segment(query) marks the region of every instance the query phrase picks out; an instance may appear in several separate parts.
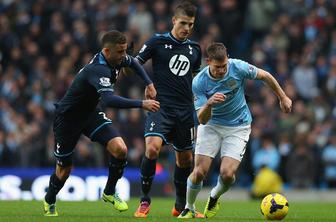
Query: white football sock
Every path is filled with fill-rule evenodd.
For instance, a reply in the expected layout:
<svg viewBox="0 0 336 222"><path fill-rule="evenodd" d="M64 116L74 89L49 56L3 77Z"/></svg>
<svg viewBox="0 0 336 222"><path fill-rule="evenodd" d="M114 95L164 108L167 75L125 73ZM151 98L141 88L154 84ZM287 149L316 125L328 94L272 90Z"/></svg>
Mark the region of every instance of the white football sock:
<svg viewBox="0 0 336 222"><path fill-rule="evenodd" d="M228 191L231 186L235 181L235 176L232 182L228 184L223 182L223 181L220 175L219 174L218 179L216 186L211 190L210 196L213 198L214 198L218 199L221 195L227 191Z"/></svg>
<svg viewBox="0 0 336 222"><path fill-rule="evenodd" d="M187 190L186 199L187 199L185 208L187 208L194 211L195 209L195 202L196 198L202 187L203 183L203 182L196 184L192 183L192 182L189 177L187 181Z"/></svg>

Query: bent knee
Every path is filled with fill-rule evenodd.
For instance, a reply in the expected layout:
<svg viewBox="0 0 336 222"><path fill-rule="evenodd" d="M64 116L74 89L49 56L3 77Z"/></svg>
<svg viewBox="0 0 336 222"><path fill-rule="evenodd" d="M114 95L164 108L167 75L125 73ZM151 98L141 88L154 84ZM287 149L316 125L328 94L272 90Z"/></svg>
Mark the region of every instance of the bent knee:
<svg viewBox="0 0 336 222"><path fill-rule="evenodd" d="M127 156L127 147L123 141L124 140L117 140L115 141L110 141L107 146L107 148L111 155L112 155L116 158L121 159L125 159Z"/></svg>
<svg viewBox="0 0 336 222"><path fill-rule="evenodd" d="M228 182L228 183L233 181L235 177L235 173L234 171L226 170L221 170L220 175L222 179L224 182Z"/></svg>
<svg viewBox="0 0 336 222"><path fill-rule="evenodd" d="M159 157L160 149L161 147L153 143L148 143L146 146L146 150L145 154L147 158L152 159L157 159Z"/></svg>
<svg viewBox="0 0 336 222"><path fill-rule="evenodd" d="M200 168L195 168L193 171L194 178L196 181L198 183L204 180L206 176L207 172L204 170Z"/></svg>

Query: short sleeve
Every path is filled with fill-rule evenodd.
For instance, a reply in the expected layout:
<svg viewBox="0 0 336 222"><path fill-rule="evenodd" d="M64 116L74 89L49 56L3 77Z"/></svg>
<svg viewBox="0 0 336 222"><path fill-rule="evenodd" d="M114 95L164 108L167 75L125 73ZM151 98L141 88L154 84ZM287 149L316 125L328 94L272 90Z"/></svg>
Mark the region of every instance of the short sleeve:
<svg viewBox="0 0 336 222"><path fill-rule="evenodd" d="M241 74L243 78L251 79L255 79L257 75L257 67L246 62L241 60L236 60L238 61L238 65L240 76Z"/></svg>
<svg viewBox="0 0 336 222"><path fill-rule="evenodd" d="M155 36L154 36L147 41L146 41L140 50L137 56L136 57L140 63L144 64L148 60L152 58L155 44L156 40Z"/></svg>
<svg viewBox="0 0 336 222"><path fill-rule="evenodd" d="M194 104L195 110L199 110L200 108L206 104L207 100L207 98L205 92L202 88L203 88L199 81L199 78L195 78L193 81L192 85L192 89L194 97Z"/></svg>
<svg viewBox="0 0 336 222"><path fill-rule="evenodd" d="M90 70L86 70L89 72L88 75L88 80L89 84L93 86L97 91L97 93L99 93L103 91L114 91L113 86L114 84L111 83L111 79L110 78L111 74L110 73L111 71L107 68L103 66L96 66Z"/></svg>

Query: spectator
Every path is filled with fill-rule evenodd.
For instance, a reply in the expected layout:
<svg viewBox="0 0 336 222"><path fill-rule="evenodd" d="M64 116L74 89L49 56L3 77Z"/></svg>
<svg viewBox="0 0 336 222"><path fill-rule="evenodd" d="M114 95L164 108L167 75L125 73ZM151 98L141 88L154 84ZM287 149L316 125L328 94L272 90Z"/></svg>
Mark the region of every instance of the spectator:
<svg viewBox="0 0 336 222"><path fill-rule="evenodd" d="M317 76L315 71L312 67L306 55L302 55L299 65L294 68L293 75L293 82L295 85L301 98L308 100L315 98L319 93L318 87Z"/></svg>
<svg viewBox="0 0 336 222"><path fill-rule="evenodd" d="M259 171L262 167L267 167L273 171L277 171L279 167L280 161L280 156L278 151L272 141L272 136L267 134L262 136L261 143L261 147L255 153L253 157L253 165L254 171L255 173Z"/></svg>
<svg viewBox="0 0 336 222"><path fill-rule="evenodd" d="M330 143L323 149L322 158L322 159L325 169L324 173L325 179L328 185L328 187L332 188L336 188L336 134L333 134L330 138Z"/></svg>
<svg viewBox="0 0 336 222"><path fill-rule="evenodd" d="M314 157L309 147L304 141L303 137L300 139L298 139L298 143L295 146L293 152L289 155L288 160L286 166L286 174L288 178L288 181L293 188L311 188L313 184L314 180L315 172Z"/></svg>
<svg viewBox="0 0 336 222"><path fill-rule="evenodd" d="M53 102L60 99L73 79L76 69L86 64L97 50L99 37L105 32L111 29L123 30L133 42L137 52L154 29L163 32L169 31L170 11L177 1L166 0L150 1L107 1L103 0L85 1L17 1L0 1L0 132L2 139L0 151L0 165L17 167L28 166L51 166L55 163L50 157L50 148L53 144L48 137L54 109ZM255 135L251 135L250 149L251 157L245 161L250 162L260 148L261 135L271 133L271 140L274 146L279 148L283 160L287 152L288 146L292 148L285 161L281 161L281 168L288 172L285 165L293 155L297 157L296 138L301 138L302 130L307 137L302 141L309 140L308 153L312 152L314 156L313 171L318 173L325 171L321 156L330 141L331 129L335 129L336 107L336 42L335 19L336 5L334 1L252 0L247 3L240 0L230 0L212 1L198 0L199 18L196 22L193 34L204 50L211 42L223 39L233 48L234 57L245 59L275 73L276 78L293 101L294 111L291 115L280 113L275 107L274 99L269 97L270 91L262 90L258 82L246 82L246 91L251 97L250 107L255 120L252 124ZM139 113L109 110L108 115L128 138L125 142L138 153L139 141L142 136L144 112ZM120 80L119 95L126 96L142 95L142 82L132 76ZM92 166L103 166L105 160L103 154L93 147L87 147L87 158L94 160ZM168 164L168 154L163 156L163 164ZM250 165L246 163L246 171L251 175ZM308 158L297 167L305 167ZM30 158L38 149L40 154ZM132 125L132 131L127 128L127 124ZM291 136L284 139L284 133ZM323 176L318 182L325 182ZM149 66L144 67L150 72ZM286 172L282 176L287 178Z"/></svg>

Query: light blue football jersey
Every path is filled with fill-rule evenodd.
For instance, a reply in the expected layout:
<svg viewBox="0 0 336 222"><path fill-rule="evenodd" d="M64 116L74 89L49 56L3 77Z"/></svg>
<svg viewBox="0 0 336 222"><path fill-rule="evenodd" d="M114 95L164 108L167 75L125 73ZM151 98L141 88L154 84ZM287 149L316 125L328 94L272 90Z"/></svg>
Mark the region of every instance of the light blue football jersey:
<svg viewBox="0 0 336 222"><path fill-rule="evenodd" d="M212 109L212 116L207 124L229 126L249 125L252 121L252 117L244 96L244 79L255 79L257 75L257 68L254 66L248 63L238 59L228 59L228 70L222 79L216 79L209 75L209 66L204 67L193 80L192 88L194 96L194 105L196 110L198 110L205 105L208 99L217 92L222 93L226 95L226 99L224 102L214 105Z"/></svg>

